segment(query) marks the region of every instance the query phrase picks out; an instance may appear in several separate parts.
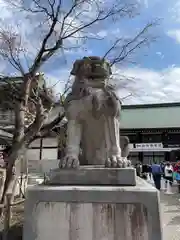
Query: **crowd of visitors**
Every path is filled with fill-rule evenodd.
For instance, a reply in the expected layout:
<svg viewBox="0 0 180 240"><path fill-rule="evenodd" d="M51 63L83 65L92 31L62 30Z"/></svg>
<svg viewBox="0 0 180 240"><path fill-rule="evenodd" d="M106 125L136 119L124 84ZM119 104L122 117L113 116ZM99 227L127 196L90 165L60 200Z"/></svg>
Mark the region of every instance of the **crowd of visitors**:
<svg viewBox="0 0 180 240"><path fill-rule="evenodd" d="M147 179L148 177L153 178L154 183L156 188L159 190L161 189L161 179L164 178L166 187L169 180L169 183L172 187L173 182L176 181L177 183L179 194L180 192L180 161L176 162L177 163L164 162L158 163L155 161L151 165L145 164L143 164L140 162L137 163L135 167L136 167L136 171L138 176L142 178Z"/></svg>

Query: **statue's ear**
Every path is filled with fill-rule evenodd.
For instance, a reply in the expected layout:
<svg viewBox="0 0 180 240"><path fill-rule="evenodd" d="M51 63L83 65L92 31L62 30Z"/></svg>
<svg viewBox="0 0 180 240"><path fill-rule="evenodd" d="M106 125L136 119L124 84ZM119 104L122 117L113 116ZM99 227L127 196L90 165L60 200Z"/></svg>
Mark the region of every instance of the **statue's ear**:
<svg viewBox="0 0 180 240"><path fill-rule="evenodd" d="M70 74L75 76L75 74L76 76L80 66L80 62L78 60L74 62L76 63L73 64L73 67L70 73Z"/></svg>

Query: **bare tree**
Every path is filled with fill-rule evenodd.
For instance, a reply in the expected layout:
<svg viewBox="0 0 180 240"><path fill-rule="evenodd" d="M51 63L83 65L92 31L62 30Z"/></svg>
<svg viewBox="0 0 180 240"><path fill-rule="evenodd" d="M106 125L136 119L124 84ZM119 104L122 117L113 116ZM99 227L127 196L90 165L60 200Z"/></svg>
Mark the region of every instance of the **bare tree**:
<svg viewBox="0 0 180 240"><path fill-rule="evenodd" d="M11 27L4 29L0 29L0 56L7 61L19 72L19 76L2 76L1 81L7 89L6 93L8 93L7 104L10 104L15 113L15 128L12 146L7 157L7 177L5 183L3 196L0 202L3 202L6 191L12 175L12 168L22 149L27 147L39 135L44 136L44 134L56 125L63 119L64 115L59 115L54 121L47 125L43 125L54 104L51 94L48 92L46 87L38 87L42 76L38 73L43 65L60 50L72 49L81 45L86 41L93 39L101 40L97 35L95 29L101 29L101 24L107 21L117 21L125 17L132 18L138 13L138 5L134 1L126 0L107 1L95 0L74 0L68 1L64 0L33 0L28 3L28 1L19 1L18 4L8 0L13 8L17 8L27 14L30 19L37 19L36 31L38 40L38 47L34 58L29 59L27 51L23 46L22 37ZM126 39L122 37L117 38L104 56L110 59L112 65L124 61L141 46L149 43L151 40L147 34L154 24L148 24L133 37ZM26 118L27 114L32 115L31 123L26 123ZM24 62L29 62L25 67ZM17 79L20 82L17 84Z"/></svg>

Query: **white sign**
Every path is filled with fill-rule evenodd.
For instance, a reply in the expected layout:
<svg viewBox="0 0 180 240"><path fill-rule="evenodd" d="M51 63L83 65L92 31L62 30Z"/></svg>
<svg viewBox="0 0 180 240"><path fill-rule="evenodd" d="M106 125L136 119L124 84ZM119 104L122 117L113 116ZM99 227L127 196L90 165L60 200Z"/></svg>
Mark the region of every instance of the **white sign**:
<svg viewBox="0 0 180 240"><path fill-rule="evenodd" d="M140 144L135 144L135 148L142 149L154 149L163 148L163 144L161 143L138 143Z"/></svg>

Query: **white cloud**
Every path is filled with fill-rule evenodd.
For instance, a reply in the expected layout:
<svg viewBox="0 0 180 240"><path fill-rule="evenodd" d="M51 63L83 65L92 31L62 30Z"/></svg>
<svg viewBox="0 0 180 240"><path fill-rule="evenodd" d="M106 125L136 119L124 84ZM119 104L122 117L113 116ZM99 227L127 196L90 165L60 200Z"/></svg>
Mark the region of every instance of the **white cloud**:
<svg viewBox="0 0 180 240"><path fill-rule="evenodd" d="M142 104L149 103L172 102L176 101L180 101L180 68L176 67L170 67L159 72L148 69L142 68L130 68L118 70L120 75L126 76L130 78L134 78L134 80L128 82L128 78L125 86L123 81L120 85L120 89L118 90L118 94L121 99L130 93L133 95L124 100L124 103L128 104L137 103L135 104L142 103Z"/></svg>
<svg viewBox="0 0 180 240"><path fill-rule="evenodd" d="M11 6L11 2L4 0L0 0L0 9L2 14L0 16L1 32L6 31L9 33L12 33L18 36L20 36L19 38L21 43L20 47L24 49L24 52L21 53L19 57L20 57L22 61L22 65L23 65L27 68L27 59L30 60L30 58L34 57L37 52L38 43L37 39L38 34L40 34L39 31L37 33L37 24L40 24L35 19L28 17L28 16L25 12L21 11L17 8L12 5ZM20 6L21 0L17 0L15 4ZM8 61L6 62L7 68L9 68L9 66ZM8 69L7 72L5 70L5 73L10 73ZM1 59L2 61L5 62L5 59ZM26 54L26 61L25 58L25 52Z"/></svg>
<svg viewBox="0 0 180 240"><path fill-rule="evenodd" d="M167 31L167 35L170 37L174 39L179 43L180 43L180 29L173 29L175 30L171 30Z"/></svg>
<svg viewBox="0 0 180 240"><path fill-rule="evenodd" d="M47 73L45 74L47 86L48 87L52 89L57 97L61 94L64 93L65 89L70 86L70 80L72 84L72 80L73 78L74 77L70 76L71 67L67 68L66 66L64 69L58 69L49 73Z"/></svg>
<svg viewBox="0 0 180 240"><path fill-rule="evenodd" d="M172 5L172 2L169 8L169 12L171 15L171 19L176 22L180 22L180 2L179 0L175 0L175 2L174 0Z"/></svg>
<svg viewBox="0 0 180 240"><path fill-rule="evenodd" d="M104 30L102 30L98 32L97 35L98 36L101 38L103 38L107 36L108 35L108 31Z"/></svg>
<svg viewBox="0 0 180 240"><path fill-rule="evenodd" d="M17 11L19 14L19 10L18 12L17 9L18 8L15 8L11 2L14 2L11 0L0 0L0 7L1 13L0 18L7 21L7 20L15 17L15 14L17 14ZM20 7L22 3L22 0L16 0L15 2L16 6L19 6Z"/></svg>
<svg viewBox="0 0 180 240"><path fill-rule="evenodd" d="M149 0L137 0L138 3L143 4L147 9L149 6ZM152 1L153 0L151 0L151 1Z"/></svg>
<svg viewBox="0 0 180 240"><path fill-rule="evenodd" d="M117 78L116 83L118 87L118 96L122 99L124 104L143 104L152 103L175 102L180 101L180 67L170 67L159 72L148 69L135 67L136 68L127 68L121 69L113 68L113 72ZM47 75L48 79L48 86L53 88L57 94L62 93L65 85L70 75L71 66L60 70L55 71ZM125 97L129 95L129 97Z"/></svg>
<svg viewBox="0 0 180 240"><path fill-rule="evenodd" d="M3 0L0 0L0 5L1 13L1 17L2 19L6 19L12 17L12 13L8 7L8 5L7 1Z"/></svg>
<svg viewBox="0 0 180 240"><path fill-rule="evenodd" d="M156 52L156 56L157 55L162 59L164 59L164 54L163 56L162 52Z"/></svg>

